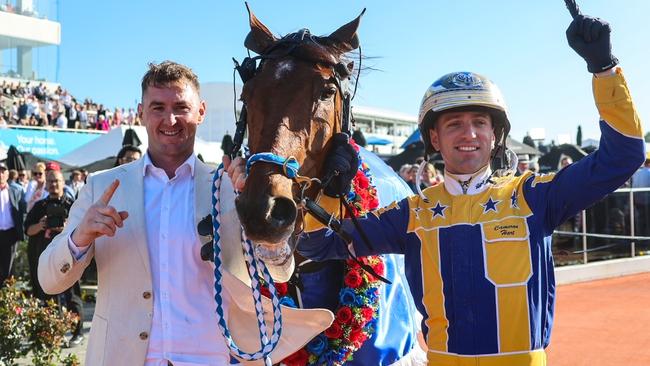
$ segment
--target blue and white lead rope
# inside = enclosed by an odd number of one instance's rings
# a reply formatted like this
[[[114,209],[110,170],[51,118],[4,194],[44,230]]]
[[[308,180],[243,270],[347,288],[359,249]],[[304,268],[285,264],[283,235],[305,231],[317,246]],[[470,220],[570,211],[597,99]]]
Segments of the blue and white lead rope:
[[[254,256],[252,243],[246,238],[242,228],[241,235],[242,242],[251,280],[251,288],[254,299],[260,338],[260,350],[254,353],[245,352],[239,349],[232,338],[224,317],[222,291],[222,273],[223,269],[219,230],[220,226],[219,220],[221,179],[224,171],[224,167],[222,163],[218,168],[213,179],[212,196],[213,209],[212,213],[214,232],[215,293],[216,311],[218,319],[218,324],[227,345],[232,353],[245,360],[258,360],[264,358],[265,366],[272,366],[270,355],[277,345],[281,335],[282,325],[282,318],[278,295],[271,276],[265,264]],[[270,291],[274,317],[273,330],[270,340],[268,338],[262,303],[261,286],[259,279],[260,268]],[[273,163],[278,164],[279,159],[272,159],[276,155],[264,156],[267,154],[257,154],[252,156],[247,165],[247,172],[251,165],[257,161],[271,159]],[[279,163],[286,167],[284,171],[298,171],[294,164],[289,167],[290,162],[285,159]]]

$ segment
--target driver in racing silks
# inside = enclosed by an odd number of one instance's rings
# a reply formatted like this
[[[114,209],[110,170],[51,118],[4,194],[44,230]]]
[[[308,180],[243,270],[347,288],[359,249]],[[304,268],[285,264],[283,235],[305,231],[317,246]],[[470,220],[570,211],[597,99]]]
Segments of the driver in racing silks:
[[[428,349],[428,362],[432,365],[464,365],[537,366],[546,365],[545,347],[549,344],[553,320],[555,297],[554,265],[551,250],[551,235],[557,226],[622,185],[644,161],[644,145],[642,129],[618,60],[611,53],[609,24],[600,19],[582,15],[575,8],[573,20],[566,32],[569,44],[586,62],[588,69],[593,75],[593,94],[600,117],[601,140],[599,150],[554,174],[540,175],[528,172],[516,177],[511,173],[498,177],[497,171],[516,164],[514,154],[507,153],[505,141],[510,128],[506,105],[496,85],[483,76],[469,72],[458,72],[445,75],[433,83],[424,95],[419,116],[419,127],[428,154],[439,151],[445,163],[444,183],[369,214],[358,223],[369,238],[372,249],[363,242],[361,235],[346,218],[342,228],[350,233],[353,239],[349,245],[327,227],[309,216],[298,249],[302,255],[317,261],[349,257],[348,249],[358,257],[386,253],[405,254],[405,272],[418,310],[424,316],[422,327]],[[338,196],[346,194],[356,170],[356,155],[349,145],[342,143],[334,147],[326,163],[326,171],[337,175],[320,198],[320,204],[330,212],[339,214]]]

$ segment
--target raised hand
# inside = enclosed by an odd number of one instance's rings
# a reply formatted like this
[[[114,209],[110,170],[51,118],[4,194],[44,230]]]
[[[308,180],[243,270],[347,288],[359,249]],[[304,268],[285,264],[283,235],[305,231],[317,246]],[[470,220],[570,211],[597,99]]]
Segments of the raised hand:
[[[111,199],[120,183],[119,180],[114,180],[103,193],[99,200],[89,207],[84,216],[81,222],[74,231],[72,237],[72,241],[79,247],[84,247],[92,243],[97,238],[105,235],[110,237],[114,236],[117,229],[123,227],[123,221],[128,218],[128,212],[124,211],[119,212],[113,207],[109,205]]]
[[[610,37],[611,29],[608,23],[600,18],[596,18],[581,14],[579,7],[574,0],[565,0],[565,3],[573,19],[566,32],[567,39],[570,46],[575,51],[586,61],[587,65],[588,71],[592,73],[598,73],[610,69],[618,64],[618,59],[611,54],[611,42]]]

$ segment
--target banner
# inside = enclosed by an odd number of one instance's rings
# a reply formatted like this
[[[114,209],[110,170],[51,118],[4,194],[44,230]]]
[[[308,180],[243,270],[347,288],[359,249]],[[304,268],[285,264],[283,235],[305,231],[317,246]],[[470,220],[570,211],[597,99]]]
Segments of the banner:
[[[77,131],[55,130],[48,129],[2,128],[0,131],[0,148],[7,150],[12,144],[21,152],[29,152],[35,155],[50,159],[57,159],[71,151],[96,139],[104,134]]]

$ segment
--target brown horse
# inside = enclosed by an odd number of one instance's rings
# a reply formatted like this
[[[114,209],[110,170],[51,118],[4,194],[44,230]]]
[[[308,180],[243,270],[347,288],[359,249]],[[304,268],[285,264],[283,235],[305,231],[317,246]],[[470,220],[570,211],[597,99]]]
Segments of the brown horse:
[[[321,168],[330,147],[328,143],[333,135],[348,128],[346,118],[350,97],[344,82],[353,71],[355,65],[346,59],[346,53],[358,49],[359,43],[356,32],[362,15],[325,37],[315,37],[305,29],[278,39],[249,11],[251,30],[245,41],[245,46],[259,55],[262,63],[253,71],[240,73],[244,82],[241,99],[245,106],[249,131],[248,145],[252,156],[248,163],[261,153],[270,153],[277,157],[295,158],[300,165],[299,175],[321,178]],[[276,249],[294,245],[301,227],[302,217],[296,203],[301,195],[299,184],[288,178],[282,166],[270,163],[255,163],[251,168],[243,190],[236,202],[238,215],[248,238],[259,245]],[[415,320],[413,316],[415,309],[407,287],[400,260],[394,255],[386,255],[384,259],[386,277],[392,280],[402,278],[391,285],[382,285],[377,302],[379,309],[374,322],[374,335],[360,347],[355,346],[354,357],[347,365],[388,365],[404,359],[414,359]],[[296,254],[297,274],[290,282],[296,286],[296,300],[306,307],[328,308],[336,313],[344,274],[348,267],[344,262],[307,263]],[[305,194],[312,199],[320,187],[314,185]],[[328,351],[320,356],[338,354],[328,344]]]
[[[241,99],[247,109],[249,134],[248,143],[251,154],[269,152],[285,158],[294,157],[300,165],[299,175],[317,178],[328,149],[328,142],[333,133],[342,131],[341,111],[344,89],[340,84],[341,78],[346,78],[352,71],[354,63],[345,61],[344,54],[358,48],[357,30],[361,15],[326,37],[315,37],[305,30],[278,39],[249,11],[251,30],[245,41],[246,47],[260,55],[261,63],[252,78],[244,83]],[[271,246],[287,242],[296,227],[300,227],[301,221],[294,198],[297,194],[297,187],[292,180],[285,176],[281,166],[270,164],[255,164],[251,169],[244,189],[236,203],[237,211],[247,236],[256,243]]]

